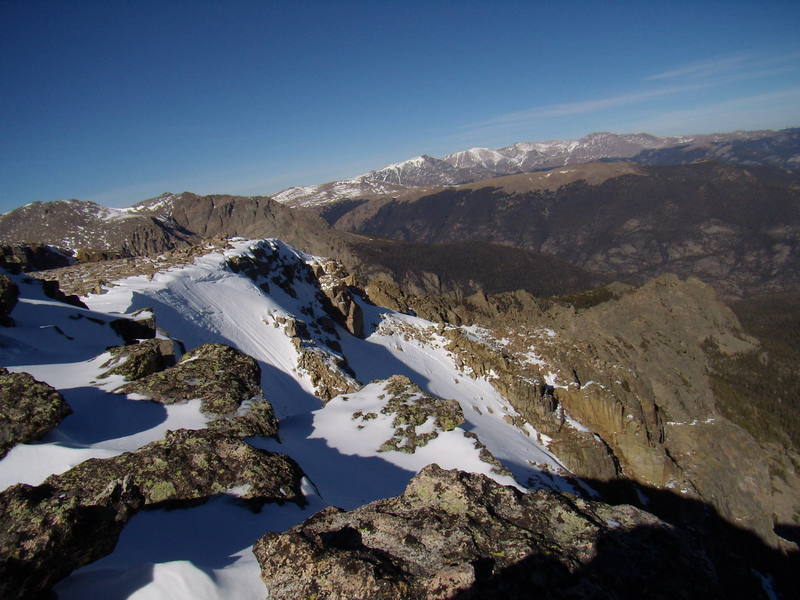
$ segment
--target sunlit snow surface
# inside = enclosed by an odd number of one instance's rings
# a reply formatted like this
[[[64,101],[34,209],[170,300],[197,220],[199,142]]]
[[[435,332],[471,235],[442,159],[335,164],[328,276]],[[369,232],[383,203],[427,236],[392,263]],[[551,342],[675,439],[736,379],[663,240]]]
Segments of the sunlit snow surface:
[[[264,532],[285,530],[328,504],[350,509],[371,501],[400,494],[413,474],[430,462],[489,475],[504,484],[515,484],[509,477],[492,473],[463,431],[473,431],[522,485],[531,479],[565,487],[570,484],[545,473],[560,468],[557,458],[502,417],[517,414],[485,379],[474,379],[460,372],[427,321],[363,303],[367,339],[358,339],[339,328],[343,352],[359,381],[365,384],[397,374],[405,375],[431,395],[459,400],[467,422],[460,428],[444,433],[411,455],[398,452],[377,452],[389,428],[380,420],[360,430],[351,415],[377,403],[376,384],[324,405],[314,396],[309,378],[296,372],[297,352],[282,329],[273,325],[276,314],[304,319],[299,308],[317,291],[310,283],[295,282],[296,300],[274,285],[268,295],[244,275],[234,273],[225,266],[226,255],[246,253],[254,243],[274,245],[284,255],[301,261],[309,258],[280,243],[236,241],[234,249],[201,257],[192,265],[120,281],[102,294],[84,297],[89,311],[45,299],[37,284],[20,283],[23,298],[12,314],[18,327],[0,330],[1,364],[12,370],[27,372],[59,389],[75,411],[40,443],[16,446],[0,463],[0,486],[21,482],[37,484],[50,474],[62,472],[87,458],[112,456],[162,438],[167,429],[200,428],[206,424],[196,401],[168,407],[109,393],[122,379],[98,379],[106,347],[122,343],[108,327],[94,321],[107,321],[142,308],[152,308],[159,327],[191,348],[210,342],[229,344],[254,357],[262,368],[262,388],[281,419],[280,440],[251,438],[253,446],[288,454],[300,464],[308,477],[304,485],[310,504],[306,507],[266,505],[258,515],[237,504],[233,495],[222,495],[192,509],[141,511],[125,528],[114,553],[73,573],[55,588],[60,598],[263,599],[266,593],[251,546]],[[403,335],[402,328],[423,330],[419,340]]]

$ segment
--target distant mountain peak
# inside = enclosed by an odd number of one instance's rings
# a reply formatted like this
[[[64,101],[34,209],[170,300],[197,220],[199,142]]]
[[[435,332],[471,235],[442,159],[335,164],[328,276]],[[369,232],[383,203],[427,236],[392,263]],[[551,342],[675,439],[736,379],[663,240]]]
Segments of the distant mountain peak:
[[[800,166],[800,128],[777,131],[741,131],[717,134],[662,137],[643,132],[619,134],[607,131],[592,132],[578,139],[519,142],[497,149],[475,147],[450,154],[441,159],[424,154],[377,169],[349,180],[286,189],[273,195],[274,200],[296,206],[316,206],[346,199],[398,194],[413,188],[450,186],[501,176],[610,159],[623,159],[646,164],[668,164],[683,163],[705,157],[717,160],[742,164],[765,164],[793,170]],[[768,149],[743,149],[749,142],[759,142]]]

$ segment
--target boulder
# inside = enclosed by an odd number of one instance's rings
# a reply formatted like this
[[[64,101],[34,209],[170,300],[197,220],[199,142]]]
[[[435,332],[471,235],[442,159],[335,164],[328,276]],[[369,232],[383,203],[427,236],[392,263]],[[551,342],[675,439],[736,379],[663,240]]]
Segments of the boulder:
[[[271,599],[322,598],[329,600],[360,598],[380,599],[433,598],[483,599],[502,598],[651,598],[676,599],[726,597],[726,593],[708,556],[690,535],[633,506],[611,506],[543,489],[525,494],[512,487],[505,487],[482,475],[444,470],[431,464],[413,478],[401,496],[377,501],[349,512],[330,507],[284,533],[267,533],[253,546]],[[758,591],[756,577],[751,577],[756,588],[738,589],[746,594]]]
[[[55,427],[72,411],[59,392],[47,384],[37,380],[27,373],[13,373],[0,367],[0,459],[17,443],[27,443],[38,439]]]
[[[159,338],[141,340],[139,343],[123,346],[116,346],[107,349],[112,354],[111,358],[102,365],[103,368],[111,367],[101,375],[102,378],[114,374],[121,375],[130,380],[137,380],[175,365],[175,349],[172,340]]]
[[[50,476],[41,486],[15,485],[0,494],[0,597],[13,600],[46,597],[49,588],[72,571],[112,552],[123,527],[139,509],[149,507],[188,507],[205,501],[214,494],[227,493],[238,497],[255,511],[268,502],[293,502],[303,505],[305,501],[300,488],[303,472],[293,460],[283,455],[255,449],[240,439],[209,430],[168,432],[164,439],[147,445],[135,452],[104,459],[90,459],[62,474]]]
[[[13,326],[14,322],[9,315],[16,305],[19,294],[19,289],[15,282],[11,280],[8,276],[0,274],[0,325],[5,326]]]
[[[137,393],[159,403],[170,404],[198,398],[202,400],[202,411],[210,416],[225,417],[234,417],[243,401],[261,397],[260,377],[261,373],[258,363],[251,357],[229,346],[221,344],[206,344],[187,352],[175,366],[143,377],[121,387],[116,391],[122,393]]]
[[[142,497],[130,477],[103,481],[90,492],[80,489],[66,491],[49,485],[33,486],[22,484],[12,486],[0,494],[0,597],[10,600],[46,597],[49,588],[72,571],[112,552],[122,529],[129,519],[142,505]]]
[[[211,495],[230,492],[257,507],[265,503],[290,501],[301,504],[305,501],[299,486],[303,472],[293,460],[281,454],[272,453],[254,448],[241,439],[209,430],[177,430],[168,432],[164,439],[147,445],[135,452],[104,459],[89,459],[63,474],[51,476],[44,483],[65,491],[81,491],[85,494],[96,494],[113,480],[128,477],[141,490],[145,506],[184,506],[203,501]]]

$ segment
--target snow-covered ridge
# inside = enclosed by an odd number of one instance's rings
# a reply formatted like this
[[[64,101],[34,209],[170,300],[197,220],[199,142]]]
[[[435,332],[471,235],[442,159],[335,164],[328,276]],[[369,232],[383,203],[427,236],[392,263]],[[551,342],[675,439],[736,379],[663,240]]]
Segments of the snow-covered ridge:
[[[3,364],[13,371],[26,371],[60,390],[75,412],[39,443],[17,445],[0,463],[0,481],[7,485],[22,481],[36,485],[51,473],[60,473],[90,457],[107,458],[162,438],[167,429],[202,429],[206,422],[196,401],[165,407],[110,391],[122,383],[120,376],[100,379],[107,347],[122,343],[104,322],[149,307],[164,335],[180,340],[188,350],[207,343],[226,343],[255,358],[261,369],[261,386],[281,421],[280,439],[250,438],[251,445],[292,456],[308,475],[307,494],[310,507],[272,506],[256,515],[235,502],[236,488],[203,506],[175,511],[146,510],[128,524],[113,554],[75,572],[56,588],[61,598],[107,597],[106,591],[124,586],[141,597],[190,599],[198,597],[260,599],[265,595],[259,568],[249,546],[266,530],[282,531],[329,504],[351,509],[375,499],[397,495],[417,471],[434,460],[452,468],[488,474],[503,483],[517,485],[535,481],[570,490],[562,463],[534,435],[511,424],[517,413],[486,377],[476,377],[457,365],[433,323],[357,300],[364,317],[365,337],[355,337],[337,324],[323,336],[310,335],[304,343],[322,345],[322,337],[337,338],[338,349],[362,387],[357,392],[337,395],[324,405],[317,396],[310,375],[299,366],[300,346],[280,323],[291,321],[312,330],[325,310],[318,299],[321,285],[308,265],[318,265],[320,259],[305,254],[280,241],[235,239],[191,262],[113,281],[99,293],[84,297],[88,310],[61,304],[44,297],[38,283],[19,281],[23,296],[12,315],[18,326],[3,330]],[[385,405],[380,384],[368,383],[397,375],[405,376],[433,399],[454,399],[463,411],[464,426],[442,432],[412,453],[381,450],[389,425],[386,419],[359,419],[357,412],[380,414]],[[233,266],[247,259],[257,265],[266,258],[282,267],[262,277]],[[482,458],[478,439],[508,471],[500,472]],[[430,419],[416,428],[418,435],[430,434],[434,425]],[[276,283],[274,274],[292,271],[294,278]]]

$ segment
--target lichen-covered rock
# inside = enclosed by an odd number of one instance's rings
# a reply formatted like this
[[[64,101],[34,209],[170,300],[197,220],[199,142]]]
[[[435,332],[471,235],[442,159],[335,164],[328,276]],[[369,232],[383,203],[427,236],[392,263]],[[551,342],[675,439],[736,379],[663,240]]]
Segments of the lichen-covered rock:
[[[543,490],[524,494],[513,488],[501,486],[485,476],[445,470],[430,464],[411,481],[402,496],[376,501],[348,513],[331,507],[284,533],[267,533],[253,546],[271,599],[322,598],[329,600],[360,598],[380,599],[599,598],[654,598],[673,599],[727,597],[708,557],[689,536],[649,514],[630,506],[611,506]],[[757,589],[739,589],[746,594]]]
[[[308,374],[314,387],[315,395],[324,401],[328,401],[337,395],[355,392],[361,387],[351,375],[351,371],[347,362],[344,358],[317,347],[306,345],[298,345],[298,369]]]
[[[142,498],[130,477],[105,481],[90,493],[80,489],[66,491],[46,484],[35,487],[23,484],[17,484],[0,493],[0,596],[6,600],[26,599],[44,597],[51,586],[75,569],[100,558],[112,552],[122,529],[129,519],[142,506]]]
[[[152,374],[122,386],[117,391],[123,393],[137,393],[159,403],[170,404],[195,399],[202,399],[201,410],[206,414],[219,417],[234,417],[243,401],[261,397],[260,378],[260,367],[253,358],[231,347],[220,344],[207,344],[187,352],[174,367]]]
[[[6,454],[8,450],[16,444],[34,441],[58,425],[72,411],[59,392],[47,384],[37,380],[27,373],[12,373],[0,367],[0,458]]]
[[[449,431],[463,424],[465,419],[458,401],[434,398],[427,395],[405,376],[395,375],[388,379],[384,388],[388,398],[385,405],[381,410],[382,414],[393,416],[394,435],[380,446],[380,451],[397,451],[412,453],[419,447],[424,446],[438,436],[439,431]],[[430,431],[418,432],[417,428],[426,424],[430,420],[432,421]]]
[[[5,275],[0,274],[0,325],[5,326],[13,326],[13,320],[9,315],[16,305],[19,294],[19,289],[15,282]]]
[[[278,437],[279,422],[275,414],[271,403],[262,397],[243,403],[235,415],[231,417],[217,418],[207,423],[207,428],[222,434],[240,437],[260,436],[265,437]]]
[[[138,343],[129,345],[112,347],[107,350],[113,356],[101,366],[104,368],[111,367],[100,376],[105,377],[114,374],[122,375],[129,380],[137,380],[175,365],[175,349],[172,341],[168,339],[160,339],[154,338],[142,340]]]
[[[241,439],[209,430],[168,431],[164,439],[150,444],[134,452],[104,459],[90,459],[64,473],[50,476],[41,486],[15,485],[0,494],[0,597],[12,599],[44,598],[49,588],[72,571],[111,552],[124,525],[135,512],[144,507],[187,507],[203,502],[213,495],[227,493],[238,497],[250,507],[257,510],[266,502],[306,504],[301,489],[302,471],[293,460],[283,455],[255,449]]]
[[[350,288],[354,283],[354,279],[347,271],[342,263],[336,260],[328,258],[316,258],[311,267],[319,283],[320,288],[324,296],[324,307],[331,317],[356,337],[364,337],[363,311],[356,301]]]
[[[98,493],[108,482],[128,476],[141,491],[146,506],[160,505],[177,506],[195,503],[215,494],[230,492],[256,506],[269,502],[305,502],[300,487],[302,471],[293,460],[281,454],[272,453],[254,448],[241,439],[208,430],[177,430],[168,432],[164,439],[147,445],[135,452],[104,459],[90,459],[62,474],[49,477],[44,483],[63,490],[80,490],[89,494]]]

